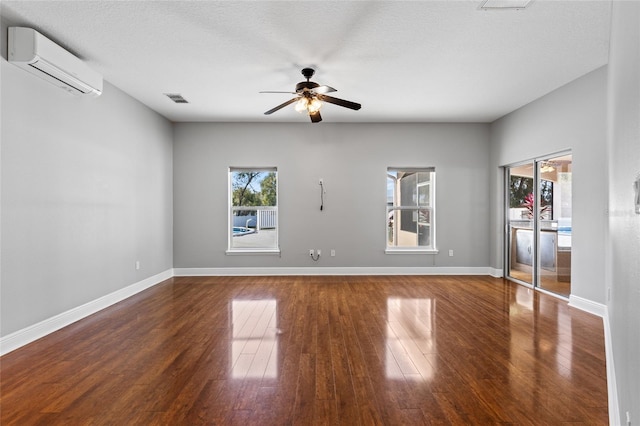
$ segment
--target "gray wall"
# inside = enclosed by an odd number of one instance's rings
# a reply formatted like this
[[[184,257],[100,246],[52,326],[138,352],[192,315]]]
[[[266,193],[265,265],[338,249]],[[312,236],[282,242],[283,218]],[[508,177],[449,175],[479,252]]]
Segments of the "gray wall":
[[[573,199],[572,236],[572,296],[576,296],[601,304],[605,304],[605,241],[607,198],[606,151],[606,66],[578,79],[494,122],[491,126],[491,203],[493,210],[490,238],[491,266],[502,268],[504,196],[502,166],[568,149],[573,153],[572,195]]]
[[[634,213],[634,199],[633,182],[640,172],[640,2],[614,2],[613,6],[609,69],[609,208],[609,235],[607,271],[607,281],[612,289],[612,297],[608,305],[620,412],[620,419],[626,423],[625,412],[629,411],[632,424],[640,424],[640,226],[640,216]]]
[[[6,62],[6,48],[0,61],[1,81],[1,196],[2,261],[1,270],[1,335],[6,335],[54,316],[166,270],[172,268],[172,132],[171,123],[106,82],[103,95],[96,99],[73,96]],[[6,45],[6,26],[2,25],[2,46]],[[135,260],[141,261],[141,270],[135,270]]]
[[[177,123],[174,128],[174,264],[175,268],[275,267],[428,267],[435,266],[488,267],[489,183],[489,126],[484,124],[334,124],[327,121],[315,126],[301,118],[301,124],[269,124]],[[228,182],[227,171],[229,166],[278,166],[281,256],[226,256]],[[440,253],[436,255],[385,255],[386,195],[386,170],[387,166],[435,166],[437,174],[437,243]],[[314,263],[308,256],[309,248],[324,249],[320,262]],[[325,210],[321,212],[319,178],[323,178],[326,190]],[[330,249],[336,249],[336,257],[328,257]],[[454,257],[448,257],[448,249],[454,249]]]

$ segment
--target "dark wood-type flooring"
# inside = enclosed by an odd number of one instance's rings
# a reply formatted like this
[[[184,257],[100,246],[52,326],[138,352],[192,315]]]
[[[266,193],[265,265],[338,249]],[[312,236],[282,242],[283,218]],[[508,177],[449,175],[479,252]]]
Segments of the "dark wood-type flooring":
[[[553,293],[565,298],[569,298],[571,294],[571,283],[566,281],[559,281],[555,273],[543,273],[540,278],[540,288]],[[521,270],[511,269],[510,276],[523,282],[528,284],[532,284],[533,278],[531,268],[527,268],[530,270]]]
[[[308,277],[203,277],[173,278],[1,358],[1,425],[176,425],[221,424],[257,425],[330,424],[362,425],[439,424],[484,425],[493,424],[556,425],[565,422],[596,425],[608,424],[603,320],[568,306],[566,302],[499,278],[459,276],[378,276]]]

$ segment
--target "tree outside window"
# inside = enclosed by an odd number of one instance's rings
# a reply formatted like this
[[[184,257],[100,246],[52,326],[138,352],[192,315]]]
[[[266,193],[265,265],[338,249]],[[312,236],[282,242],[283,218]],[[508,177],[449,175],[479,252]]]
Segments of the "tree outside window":
[[[229,252],[242,252],[271,251],[278,250],[278,232],[277,197],[277,168],[229,168],[230,196]]]

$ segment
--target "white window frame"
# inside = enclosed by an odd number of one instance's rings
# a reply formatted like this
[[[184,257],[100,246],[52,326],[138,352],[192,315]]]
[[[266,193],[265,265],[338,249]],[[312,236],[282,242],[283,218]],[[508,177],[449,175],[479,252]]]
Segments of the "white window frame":
[[[396,172],[412,172],[431,173],[429,184],[429,198],[427,206],[422,205],[395,205],[391,206],[387,205],[385,217],[385,243],[386,245],[385,254],[437,254],[439,251],[436,244],[436,171],[435,167],[387,167],[387,181],[392,175],[389,173]],[[418,216],[420,210],[427,210],[429,214],[429,224],[430,240],[431,244],[428,246],[403,246],[399,247],[394,245],[389,245],[389,219],[391,211],[399,212],[405,210],[414,210]]]
[[[277,167],[270,166],[268,167],[229,167],[228,172],[228,200],[227,204],[228,218],[227,232],[228,240],[226,255],[280,255],[279,238],[279,213],[278,209],[279,201],[279,176]],[[275,247],[253,247],[249,248],[239,247],[233,247],[233,223],[234,219],[233,211],[241,208],[244,210],[275,210],[276,214],[275,223]],[[232,172],[263,172],[267,173],[274,172],[276,175],[276,206],[233,206]]]

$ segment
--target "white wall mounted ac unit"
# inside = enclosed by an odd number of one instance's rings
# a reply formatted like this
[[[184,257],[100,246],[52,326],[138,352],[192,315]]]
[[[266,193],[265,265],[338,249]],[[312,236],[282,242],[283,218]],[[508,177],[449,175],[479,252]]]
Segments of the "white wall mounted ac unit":
[[[19,27],[9,27],[8,32],[8,52],[9,62],[14,64],[73,94],[80,94],[96,97],[102,93],[103,81],[102,75],[89,68],[84,62],[63,48],[31,28]]]

